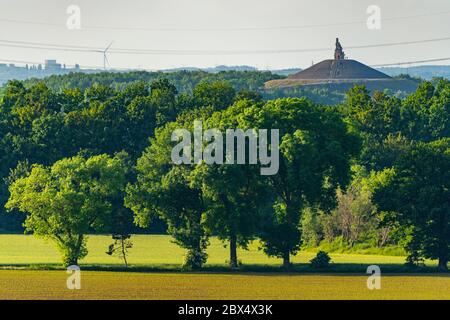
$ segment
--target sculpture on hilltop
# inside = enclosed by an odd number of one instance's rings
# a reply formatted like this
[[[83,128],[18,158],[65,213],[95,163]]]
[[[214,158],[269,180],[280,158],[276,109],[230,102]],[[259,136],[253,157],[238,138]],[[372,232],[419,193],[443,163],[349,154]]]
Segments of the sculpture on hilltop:
[[[340,60],[345,59],[345,54],[341,45],[338,38],[336,38],[336,42],[335,46],[336,46],[334,55],[334,59],[336,60]]]

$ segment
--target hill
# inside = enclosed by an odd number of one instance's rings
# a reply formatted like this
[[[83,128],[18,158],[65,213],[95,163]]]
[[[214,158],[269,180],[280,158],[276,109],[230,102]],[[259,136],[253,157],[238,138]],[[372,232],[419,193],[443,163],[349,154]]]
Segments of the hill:
[[[396,76],[402,74],[407,74],[413,77],[416,77],[427,80],[430,80],[435,77],[441,77],[445,78],[450,79],[450,65],[426,65],[426,66],[402,67],[390,67],[378,68],[378,70],[390,76]]]
[[[288,79],[303,80],[310,81],[314,80],[319,81],[337,81],[346,80],[365,79],[363,80],[372,79],[390,79],[390,77],[383,73],[369,67],[355,60],[349,60],[340,59],[342,60],[327,59],[295,74],[288,76]]]

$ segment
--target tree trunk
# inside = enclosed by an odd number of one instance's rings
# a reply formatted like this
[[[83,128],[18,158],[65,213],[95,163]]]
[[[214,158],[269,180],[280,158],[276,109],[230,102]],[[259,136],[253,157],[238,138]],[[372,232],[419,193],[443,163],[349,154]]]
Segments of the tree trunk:
[[[128,266],[126,255],[125,246],[125,245],[123,236],[122,235],[121,242],[121,246],[122,254],[126,269]]]
[[[237,231],[236,233],[237,227],[237,223],[234,218],[230,203],[226,195],[225,194],[221,194],[221,199],[223,203],[225,208],[226,216],[228,217],[229,227],[229,232],[230,254],[230,267],[233,268],[237,268],[238,266],[237,255]]]
[[[71,246],[64,243],[63,242],[63,247],[68,247],[67,250],[67,254],[63,262],[66,267],[73,265],[78,265],[78,259],[80,254],[81,246],[83,242],[83,235],[78,235],[75,246],[71,247]]]
[[[73,254],[74,265],[78,265],[78,259],[80,255],[81,248],[83,241],[84,237],[81,233],[79,236],[78,234],[78,238],[75,251]]]
[[[438,269],[442,271],[447,271],[448,269],[447,265],[449,260],[448,251],[448,245],[446,241],[440,241],[439,248],[439,256]]]
[[[438,247],[439,252],[439,256],[438,269],[442,271],[447,271],[448,269],[447,265],[449,260],[449,253],[448,232],[447,228],[448,224],[448,221],[444,212],[441,212],[439,219],[440,224],[439,243],[439,249]]]
[[[230,267],[232,268],[236,268],[238,267],[237,254],[237,238],[236,234],[232,232],[230,236]]]
[[[288,269],[289,269],[291,265],[290,260],[290,255],[289,251],[288,251],[283,254],[283,268]]]
[[[64,260],[63,262],[65,267],[68,267],[73,265],[77,266],[78,264],[78,258],[76,256],[70,255],[72,256],[67,256]]]
[[[448,260],[445,258],[446,259],[440,258],[439,257],[439,262],[438,266],[439,270],[443,271],[447,271],[448,270],[447,263],[448,265]]]

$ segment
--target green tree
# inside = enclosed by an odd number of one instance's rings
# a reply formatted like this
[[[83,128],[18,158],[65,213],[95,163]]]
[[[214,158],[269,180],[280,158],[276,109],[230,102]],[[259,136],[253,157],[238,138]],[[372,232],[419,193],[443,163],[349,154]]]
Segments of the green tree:
[[[352,166],[353,179],[346,190],[337,189],[337,206],[334,212],[338,222],[338,230],[341,234],[344,241],[352,246],[359,242],[371,242],[374,246],[378,244],[383,245],[388,241],[388,235],[383,233],[388,230],[381,229],[377,229],[381,221],[375,206],[372,202],[372,192],[371,187],[372,181],[378,179],[378,175],[373,172],[369,175],[362,166]]]
[[[113,243],[109,245],[108,250],[106,253],[110,255],[115,255],[124,261],[125,267],[129,266],[128,265],[127,257],[130,249],[133,247],[133,243],[131,239],[131,235],[135,228],[134,225],[133,212],[124,206],[124,202],[126,194],[124,189],[123,189],[111,199],[112,209],[110,221],[100,232],[110,233],[112,236]],[[126,181],[132,181],[135,175],[134,171],[132,170],[133,164],[131,159],[126,152],[118,152],[115,156],[123,165],[126,175],[125,177]]]
[[[379,171],[392,166],[400,151],[406,147],[410,141],[430,141],[450,136],[450,80],[440,79],[434,82],[422,82],[416,91],[402,100],[377,91],[371,96],[364,86],[357,86],[348,91],[342,110],[350,124],[360,132],[364,142],[360,160],[367,168]]]
[[[236,94],[235,99],[236,101],[243,100],[251,100],[255,102],[262,102],[263,100],[263,99],[260,93],[256,91],[246,90],[241,90]]]
[[[360,145],[358,137],[349,131],[341,116],[335,111],[315,104],[306,99],[290,98],[269,101],[262,107],[253,109],[246,112],[246,116],[253,112],[260,128],[276,128],[280,130],[280,166],[278,174],[271,176],[267,176],[268,183],[275,198],[273,205],[273,214],[261,236],[264,244],[264,250],[268,255],[283,258],[283,265],[288,268],[290,264],[290,256],[298,251],[301,241],[300,221],[301,211],[307,206],[329,209],[335,205],[335,192],[337,187],[345,187],[350,179],[350,160],[358,154]]]
[[[409,226],[412,231],[411,243],[406,249],[414,248],[414,252],[410,251],[411,255],[418,255],[426,258],[439,259],[439,269],[446,270],[449,259],[450,250],[450,139],[446,138],[428,143],[420,142],[415,143],[399,158],[391,172],[390,177],[375,187],[374,200],[381,210],[395,212],[395,219],[405,226]]]
[[[237,247],[247,248],[249,241],[256,237],[264,215],[267,203],[270,199],[265,183],[261,176],[259,164],[249,164],[250,155],[249,138],[245,138],[245,155],[246,163],[237,165],[236,152],[238,142],[236,137],[234,147],[234,164],[226,164],[226,151],[221,156],[222,163],[206,164],[197,165],[193,173],[196,183],[203,191],[208,203],[208,209],[205,216],[206,224],[211,233],[218,235],[220,239],[229,242],[230,259],[229,266],[235,269],[238,265]],[[258,129],[258,125],[252,117],[245,117],[247,110],[258,108],[252,100],[243,100],[226,109],[215,113],[204,123],[204,130],[213,129],[225,133],[227,129],[239,129],[245,132],[250,129]],[[220,137],[215,137],[203,146],[205,151],[209,146],[209,142],[213,144],[217,142],[223,147],[224,140],[219,142]],[[209,150],[214,155],[216,151]]]
[[[34,165],[29,175],[18,179],[12,183],[9,189],[10,197],[5,207],[10,210],[15,209],[28,213],[25,223],[26,230],[37,236],[55,241],[61,253],[64,265],[78,264],[78,260],[87,255],[86,240],[86,234],[107,225],[110,221],[113,199],[124,189],[125,181],[125,169],[123,163],[117,158],[111,158],[106,155],[100,155],[86,159],[80,156],[64,159],[56,162],[49,168],[39,165]]]
[[[201,118],[208,114],[206,110],[182,114],[176,122],[172,122],[161,128],[157,129],[155,137],[151,139],[151,143],[137,162],[137,182],[127,185],[126,205],[134,212],[136,223],[142,227],[148,227],[151,223],[153,218],[158,217],[162,218],[168,225],[168,233],[172,235],[176,243],[187,250],[184,266],[193,269],[198,269],[206,262],[207,256],[205,251],[208,244],[208,234],[205,229],[203,216],[206,210],[206,206],[202,190],[191,183],[191,172],[194,166],[188,165],[175,165],[171,159],[171,153],[174,143],[171,139],[172,133],[175,129],[185,128],[192,131],[193,120]]]
[[[170,121],[174,121],[178,112],[176,104],[176,97],[178,93],[176,88],[168,79],[164,78],[160,78],[150,84],[151,91],[150,96],[150,100],[157,108],[157,122],[159,126],[165,123]]]
[[[441,79],[435,83],[429,82],[423,82],[414,93],[405,98],[402,102],[401,111],[401,127],[403,135],[412,140],[430,141],[450,136],[450,80],[445,79]]]
[[[204,81],[198,84],[197,84],[193,91],[193,95],[197,106],[212,107],[216,110],[222,110],[232,105],[235,98],[236,93],[234,88],[227,82],[223,81],[215,81],[211,83]]]

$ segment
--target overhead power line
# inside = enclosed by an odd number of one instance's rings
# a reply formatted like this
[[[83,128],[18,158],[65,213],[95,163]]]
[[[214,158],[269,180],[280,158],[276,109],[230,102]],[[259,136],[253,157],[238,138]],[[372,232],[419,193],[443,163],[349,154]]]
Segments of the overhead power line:
[[[380,64],[370,65],[373,67],[380,67],[393,66],[408,65],[422,63],[433,62],[446,61],[450,60],[450,57],[446,58],[438,58],[434,59],[420,60],[404,62],[390,63],[384,64]]]
[[[182,27],[184,28],[176,27],[160,27],[114,26],[90,25],[83,25],[81,29],[92,30],[105,30],[128,31],[138,31],[161,32],[224,32],[231,31],[229,32],[242,31],[262,31],[277,30],[300,29],[304,29],[353,25],[365,24],[367,20],[358,20],[360,21],[337,22],[333,23],[319,24],[291,25],[279,26],[256,26],[242,27],[220,28],[196,28]],[[42,21],[35,21],[4,18],[0,18],[0,22],[41,26],[60,27],[65,27],[64,24],[53,23]],[[390,17],[382,18],[381,21],[391,21],[411,19],[425,17],[436,16],[450,14],[450,9],[449,11],[435,12],[404,16]]]
[[[83,49],[85,50],[103,52],[104,48],[100,47],[85,46],[73,45],[66,45],[56,44],[37,42],[22,41],[12,40],[0,40],[0,42],[8,44],[17,45],[25,45],[30,46],[28,45],[36,46],[55,47],[59,47],[71,49]]]
[[[149,49],[127,48],[111,48],[107,51],[112,54],[130,54],[153,55],[224,55],[268,54],[293,53],[315,52],[329,51],[334,49],[330,47],[322,48],[287,49],[273,49],[269,50],[265,49],[261,50],[189,50],[167,49]],[[63,45],[35,42],[31,42],[4,40],[0,40],[0,47],[15,47],[32,49],[56,51],[85,52],[91,52],[104,53],[104,48],[83,46]],[[351,46],[347,46],[346,49],[358,49],[383,47],[418,44],[445,41],[450,40],[450,37],[442,37],[444,38],[427,39],[411,41],[383,43]]]

